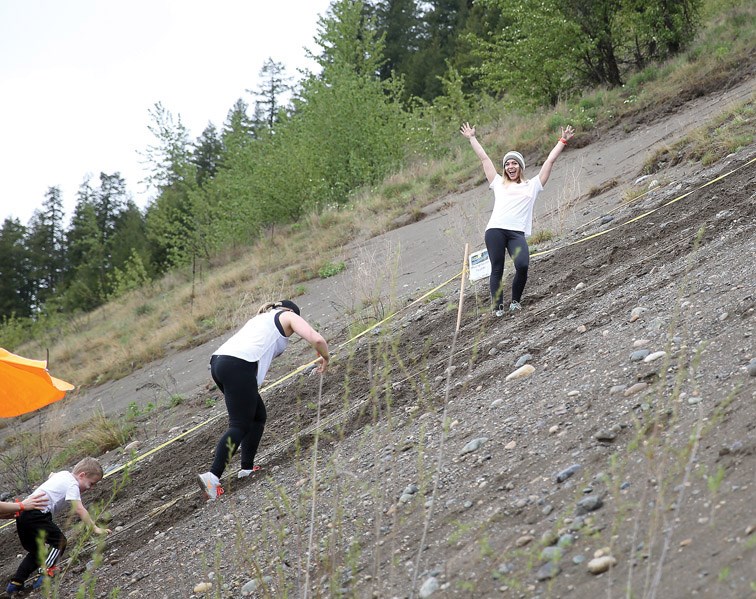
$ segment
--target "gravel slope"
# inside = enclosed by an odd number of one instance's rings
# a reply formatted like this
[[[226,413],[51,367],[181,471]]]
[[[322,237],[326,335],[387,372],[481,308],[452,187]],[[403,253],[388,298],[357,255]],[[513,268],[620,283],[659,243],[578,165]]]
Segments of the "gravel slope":
[[[522,313],[496,320],[487,310],[485,282],[466,286],[459,333],[455,336],[460,281],[456,280],[425,301],[410,302],[460,269],[452,238],[478,240],[476,215],[485,214],[485,187],[477,184],[430,210],[427,219],[360,245],[348,270],[355,271],[358,257],[402,254],[394,276],[407,306],[396,318],[338,351],[334,366],[324,378],[296,376],[264,394],[269,416],[260,459],[264,472],[250,481],[226,480],[227,494],[217,502],[205,503],[196,491],[193,474],[206,468],[225,422],[223,409],[206,407],[208,397],[217,397],[205,367],[208,346],[182,353],[71,403],[92,408],[92,402],[156,392],[166,380],[192,398],[177,408],[159,410],[140,422],[140,454],[187,431],[185,436],[139,462],[113,498],[108,478],[86,501],[106,500],[112,529],[87,597],[156,597],[296,597],[304,595],[327,597],[753,597],[756,567],[754,544],[756,369],[753,337],[756,303],[754,146],[700,172],[689,165],[658,174],[662,184],[630,205],[620,205],[622,189],[637,179],[638,158],[631,162],[632,135],[613,130],[579,151],[615,165],[611,150],[628,155],[621,168],[601,170],[606,180],[620,176],[623,184],[583,203],[570,214],[562,236],[533,260]],[[350,280],[347,273],[311,287],[305,302],[335,348],[347,340],[340,311]],[[60,597],[74,597],[93,549],[91,545],[54,585]],[[18,541],[11,526],[0,531],[2,574],[9,578],[17,564]],[[271,371],[270,382],[310,357],[298,343]],[[507,379],[524,362],[535,370],[522,378]],[[123,453],[102,456],[109,468],[124,463]],[[597,557],[613,568],[593,574]],[[312,481],[312,456],[317,448],[316,484]],[[738,169],[710,187],[700,185]],[[557,218],[542,208],[543,223]],[[700,108],[689,104],[691,123]],[[612,219],[597,219],[612,206]],[[669,119],[655,122],[668,132]]]

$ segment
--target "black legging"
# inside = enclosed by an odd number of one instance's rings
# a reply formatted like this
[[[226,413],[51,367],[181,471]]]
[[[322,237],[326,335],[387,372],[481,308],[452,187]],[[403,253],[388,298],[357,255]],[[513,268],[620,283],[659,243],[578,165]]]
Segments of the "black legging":
[[[506,252],[508,251],[514,262],[515,270],[512,286],[512,300],[520,302],[526,284],[529,264],[529,249],[523,232],[500,229],[487,229],[485,233],[485,241],[491,264],[491,274],[489,279],[491,296],[494,309],[504,309],[502,282]]]
[[[259,392],[256,378],[258,366],[257,362],[250,362],[231,356],[211,356],[211,377],[224,395],[229,418],[229,427],[218,442],[213,463],[210,471],[220,478],[235,452],[241,445],[241,469],[253,469],[254,459],[263,434],[267,416],[265,407]]]
[[[12,580],[21,584],[38,568],[43,565],[39,560],[39,552],[38,543],[40,538],[44,538],[44,543],[50,547],[44,565],[47,568],[54,566],[58,561],[66,548],[67,540],[64,534],[54,522],[50,513],[43,513],[38,510],[28,510],[21,513],[17,519],[17,532],[23,548],[28,552],[20,564]]]

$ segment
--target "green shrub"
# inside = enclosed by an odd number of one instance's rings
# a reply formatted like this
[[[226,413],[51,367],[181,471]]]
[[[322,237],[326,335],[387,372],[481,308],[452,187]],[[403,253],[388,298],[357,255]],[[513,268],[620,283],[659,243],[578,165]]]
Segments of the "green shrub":
[[[321,267],[318,271],[318,276],[322,278],[328,278],[334,276],[339,273],[345,270],[346,266],[344,262],[342,261],[336,263],[328,262]]]
[[[656,65],[651,65],[636,73],[635,73],[629,77],[627,82],[626,87],[632,90],[636,90],[645,83],[657,80],[660,74],[659,67]]]
[[[6,348],[10,351],[22,344],[28,337],[28,319],[18,319],[14,314],[9,317],[3,317],[0,327],[0,347]]]

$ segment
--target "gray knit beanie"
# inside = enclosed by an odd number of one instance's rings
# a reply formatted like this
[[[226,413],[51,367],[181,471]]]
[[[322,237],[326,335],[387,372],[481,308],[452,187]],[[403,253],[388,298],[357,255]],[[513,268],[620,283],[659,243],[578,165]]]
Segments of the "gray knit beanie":
[[[519,163],[521,171],[525,171],[525,164],[523,156],[519,152],[515,151],[510,151],[503,157],[503,164],[506,164],[507,160],[514,159]]]

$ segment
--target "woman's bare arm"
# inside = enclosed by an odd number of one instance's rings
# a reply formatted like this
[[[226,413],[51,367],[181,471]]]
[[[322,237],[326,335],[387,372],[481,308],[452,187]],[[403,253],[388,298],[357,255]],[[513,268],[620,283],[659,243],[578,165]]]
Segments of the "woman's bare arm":
[[[302,317],[291,311],[283,311],[279,319],[283,326],[287,336],[292,333],[296,333],[310,344],[319,355],[319,361],[318,372],[324,372],[330,360],[330,355],[327,343],[324,338],[307,323]]]
[[[561,153],[565,146],[567,141],[573,137],[574,133],[573,127],[569,125],[565,128],[562,128],[561,133],[561,137],[552,150],[542,166],[538,175],[542,186],[545,186],[550,176],[553,165],[557,158]]]
[[[486,176],[489,183],[493,181],[497,173],[495,166],[475,136],[475,128],[469,125],[466,121],[460,128],[460,133],[470,141],[472,147],[482,164]]]

